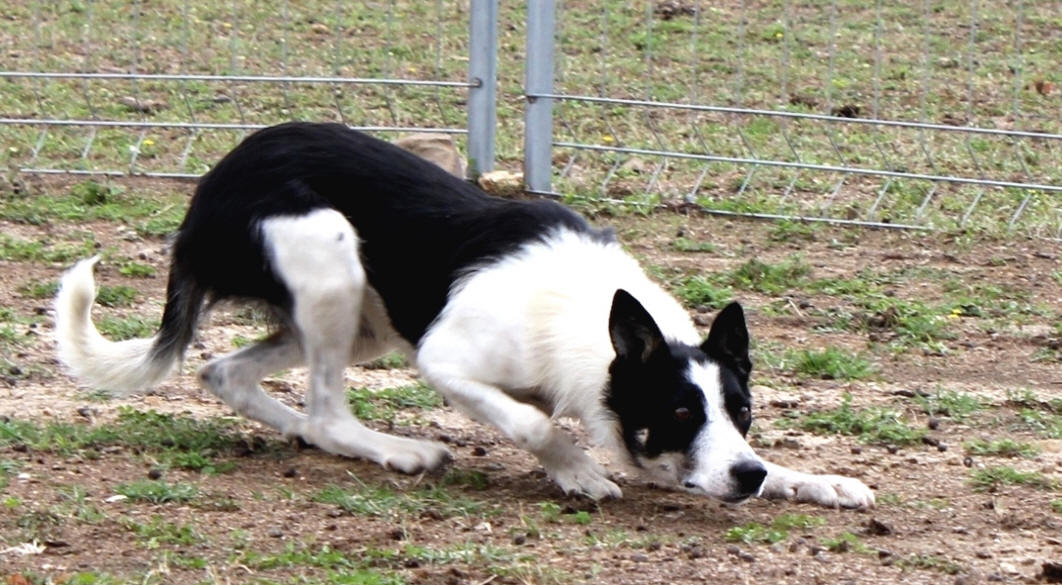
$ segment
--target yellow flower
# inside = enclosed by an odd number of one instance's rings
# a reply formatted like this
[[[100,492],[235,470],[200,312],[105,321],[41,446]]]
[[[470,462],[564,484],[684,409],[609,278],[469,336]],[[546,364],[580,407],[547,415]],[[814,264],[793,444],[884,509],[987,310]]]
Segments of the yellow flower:
[[[602,137],[602,141],[606,144],[611,144],[615,142],[615,138],[613,136],[609,135],[605,135]]]
[[[155,141],[149,138],[148,138],[143,141],[143,145],[146,146],[151,146],[155,144]]]

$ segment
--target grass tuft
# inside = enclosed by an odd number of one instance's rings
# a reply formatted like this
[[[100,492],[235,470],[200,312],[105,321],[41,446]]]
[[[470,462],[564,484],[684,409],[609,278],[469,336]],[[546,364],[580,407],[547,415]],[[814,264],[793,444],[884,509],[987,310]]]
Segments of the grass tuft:
[[[1026,486],[1045,491],[1053,491],[1058,489],[1059,485],[1057,480],[1050,478],[1038,472],[1022,472],[1006,466],[998,466],[975,470],[971,476],[969,482],[976,491],[985,492],[994,492],[1005,486]]]
[[[812,412],[788,422],[783,421],[783,425],[793,424],[801,429],[821,434],[835,434],[853,436],[866,443],[900,445],[916,444],[925,434],[925,430],[913,427],[904,422],[900,413],[894,410],[876,407],[856,409],[852,408],[852,395],[845,392],[841,406],[833,410]]]

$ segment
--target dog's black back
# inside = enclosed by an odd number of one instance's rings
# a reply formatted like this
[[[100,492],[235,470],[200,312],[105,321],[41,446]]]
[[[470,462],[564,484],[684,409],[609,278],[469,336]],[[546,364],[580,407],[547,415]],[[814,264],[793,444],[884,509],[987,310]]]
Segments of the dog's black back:
[[[265,129],[250,136],[202,178],[176,240],[172,272],[197,284],[201,293],[215,301],[230,297],[259,298],[283,310],[290,304],[290,294],[270,270],[258,230],[262,220],[275,216],[301,215],[320,208],[336,208],[350,220],[361,242],[360,250],[370,283],[381,295],[397,332],[414,345],[444,306],[451,284],[462,272],[503,255],[531,239],[542,237],[559,227],[595,233],[580,216],[553,202],[503,200],[488,196],[477,187],[400,148],[337,124],[289,123]]]

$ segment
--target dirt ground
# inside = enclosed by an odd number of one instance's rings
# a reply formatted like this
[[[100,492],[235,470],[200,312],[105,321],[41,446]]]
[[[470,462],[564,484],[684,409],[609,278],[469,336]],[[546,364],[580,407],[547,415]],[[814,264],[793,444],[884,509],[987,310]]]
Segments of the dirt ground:
[[[614,467],[625,497],[596,504],[562,496],[531,458],[494,432],[444,407],[418,416],[416,424],[399,424],[394,432],[448,441],[456,458],[450,472],[478,472],[485,481],[447,484],[449,494],[481,504],[480,512],[351,514],[312,496],[327,486],[361,485],[407,492],[442,483],[439,477],[407,477],[286,442],[258,424],[236,421],[249,446],[228,472],[211,474],[165,468],[163,480],[195,484],[207,502],[153,504],[114,500],[116,486],[159,475],[152,455],[121,448],[89,454],[43,451],[0,440],[0,458],[14,468],[0,498],[0,577],[7,582],[268,583],[663,583],[1003,583],[1060,582],[1054,563],[1062,563],[1062,439],[1021,421],[1015,395],[1035,396],[1044,417],[1057,416],[1049,402],[1062,397],[1059,316],[1062,312],[1062,243],[1041,240],[991,239],[823,227],[780,239],[777,225],[663,211],[652,216],[594,217],[594,222],[615,224],[624,243],[646,264],[693,274],[730,271],[752,258],[775,263],[799,253],[816,278],[851,278],[866,271],[907,275],[888,282],[889,295],[934,304],[955,295],[939,279],[995,287],[1039,310],[1025,316],[992,320],[955,314],[944,350],[891,349],[867,331],[826,325],[822,316],[852,306],[846,298],[802,288],[771,294],[735,289],[749,316],[751,334],[758,349],[841,347],[870,359],[877,371],[865,380],[820,379],[757,363],[753,444],[764,458],[804,470],[854,475],[875,489],[879,504],[869,511],[830,510],[802,504],[759,501],[736,507],[651,486],[628,470]],[[113,421],[122,405],[204,419],[230,416],[230,411],[196,385],[193,372],[205,359],[230,350],[236,335],[252,338],[261,333],[224,310],[214,313],[183,368],[150,395],[103,401],[78,387],[56,367],[49,300],[26,295],[26,284],[57,279],[64,265],[1,261],[0,305],[36,319],[15,325],[34,341],[12,348],[0,394],[0,416],[43,424],[57,419],[95,426]],[[96,308],[96,316],[134,314],[159,317],[166,274],[165,240],[132,236],[125,226],[110,222],[34,225],[4,222],[0,231],[15,238],[60,239],[74,231],[91,230],[103,248],[157,268],[156,278],[128,278],[106,263],[96,273],[101,285],[131,285],[143,293],[131,308]],[[899,447],[779,427],[783,418],[838,406],[847,391],[856,410],[885,406],[901,411],[912,428],[931,428],[925,442]],[[263,563],[260,557],[300,551],[332,550],[362,560],[372,551],[391,551],[368,565],[381,580],[342,580],[336,564],[317,560]],[[798,514],[822,519],[820,525],[794,529],[776,543],[726,538],[732,529]],[[911,398],[944,391],[978,397],[986,407],[965,417],[929,416]],[[973,472],[1001,465],[1041,474],[1047,486],[1004,484],[985,492],[970,483]],[[201,537],[181,544],[149,539],[130,530],[129,518],[143,523],[155,518],[192,527]],[[349,369],[348,384],[373,388],[401,386],[416,380],[413,370]],[[1017,440],[1035,446],[1035,455],[1017,458],[972,454],[964,444],[977,438]],[[301,371],[271,377],[269,386],[282,400],[297,406],[303,386]],[[92,518],[79,518],[70,506],[70,487],[79,487]],[[680,252],[673,244],[679,238],[713,244],[709,252]],[[45,548],[29,555],[23,545],[33,537]],[[412,551],[446,549],[465,553],[433,556]],[[709,323],[711,311],[695,311],[699,325]]]

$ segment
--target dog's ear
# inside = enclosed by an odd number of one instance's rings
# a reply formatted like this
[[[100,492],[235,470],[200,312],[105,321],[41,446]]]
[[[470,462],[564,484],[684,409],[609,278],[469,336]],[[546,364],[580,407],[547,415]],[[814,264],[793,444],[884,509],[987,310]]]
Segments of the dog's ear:
[[[752,364],[749,358],[749,336],[742,307],[734,301],[722,309],[713,321],[709,334],[701,346],[701,350],[711,358],[736,370],[743,378],[747,379],[751,371]]]
[[[661,349],[665,344],[662,333],[653,319],[638,300],[623,289],[618,289],[614,295],[609,321],[609,334],[618,359],[630,359],[647,362],[652,354]]]

